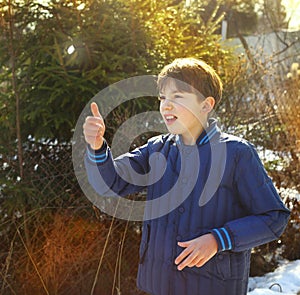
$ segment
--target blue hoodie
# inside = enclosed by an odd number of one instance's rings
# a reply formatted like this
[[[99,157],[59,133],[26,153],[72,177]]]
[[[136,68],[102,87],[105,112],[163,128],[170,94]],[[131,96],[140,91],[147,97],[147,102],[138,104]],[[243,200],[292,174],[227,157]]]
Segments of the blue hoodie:
[[[150,139],[145,145],[130,152],[113,159],[110,149],[106,143],[97,152],[87,148],[85,164],[90,184],[100,196],[124,196],[147,189],[147,200],[144,212],[143,230],[139,253],[140,257],[137,282],[138,288],[152,295],[242,295],[247,293],[251,248],[264,244],[278,238],[283,232],[287,224],[290,213],[281,200],[271,180],[268,176],[252,144],[243,139],[221,132],[215,120],[211,119],[207,130],[203,131],[194,146],[185,146],[180,136],[171,134],[161,135]],[[186,267],[181,271],[177,270],[174,260],[184,249],[177,245],[178,241],[187,241],[208,233],[213,234],[218,244],[218,253],[202,267]],[[145,176],[137,180],[140,175]]]

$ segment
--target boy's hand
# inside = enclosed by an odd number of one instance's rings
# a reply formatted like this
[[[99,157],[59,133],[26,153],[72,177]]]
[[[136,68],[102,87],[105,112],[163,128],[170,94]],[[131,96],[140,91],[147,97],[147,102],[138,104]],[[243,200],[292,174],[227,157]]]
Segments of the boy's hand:
[[[206,262],[212,258],[217,252],[218,247],[217,242],[212,234],[206,234],[204,235],[189,241],[183,242],[178,242],[178,245],[185,248],[181,254],[175,259],[175,264],[178,265],[177,269],[180,270],[184,269],[184,267],[195,267],[193,266],[199,267],[203,266]]]
[[[103,143],[103,138],[105,131],[105,126],[104,121],[99,111],[97,104],[94,101],[91,105],[91,111],[93,116],[89,116],[87,117],[83,126],[83,132],[85,137],[85,141],[89,144],[90,144],[91,148],[95,150],[100,149]]]

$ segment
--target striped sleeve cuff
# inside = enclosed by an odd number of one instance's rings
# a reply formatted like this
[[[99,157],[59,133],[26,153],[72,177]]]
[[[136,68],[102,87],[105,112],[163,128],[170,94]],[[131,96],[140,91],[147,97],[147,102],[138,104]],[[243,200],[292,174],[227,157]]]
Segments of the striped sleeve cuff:
[[[232,250],[233,246],[232,240],[228,231],[226,228],[222,227],[223,228],[217,228],[212,230],[211,232],[214,236],[218,244],[218,251]]]
[[[108,147],[106,142],[104,140],[104,142],[102,146],[99,150],[94,150],[89,146],[87,146],[87,149],[86,154],[88,159],[93,163],[97,164],[101,164],[105,162],[108,158]]]

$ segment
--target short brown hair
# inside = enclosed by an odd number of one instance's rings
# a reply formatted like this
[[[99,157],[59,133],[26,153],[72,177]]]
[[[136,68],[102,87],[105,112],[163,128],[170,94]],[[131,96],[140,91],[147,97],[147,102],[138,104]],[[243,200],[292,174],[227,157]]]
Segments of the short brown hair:
[[[158,76],[158,90],[162,91],[170,77],[173,78],[175,82],[176,86],[184,91],[191,92],[195,92],[194,88],[199,91],[204,98],[211,96],[215,99],[215,105],[221,100],[222,94],[222,82],[220,78],[213,68],[203,61],[195,58],[179,58],[174,60],[171,64],[165,66],[162,70]],[[180,84],[180,81],[185,82]]]

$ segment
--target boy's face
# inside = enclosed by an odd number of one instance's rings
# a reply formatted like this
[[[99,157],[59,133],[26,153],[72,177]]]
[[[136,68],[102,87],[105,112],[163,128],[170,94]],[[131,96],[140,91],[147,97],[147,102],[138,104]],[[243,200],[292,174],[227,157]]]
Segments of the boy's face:
[[[169,133],[182,135],[183,142],[189,145],[194,144],[199,136],[202,132],[206,126],[207,122],[207,113],[201,111],[204,101],[200,101],[196,94],[192,92],[188,92],[178,89],[173,79],[169,79],[163,89],[159,94],[160,104],[160,112],[168,129]]]

